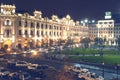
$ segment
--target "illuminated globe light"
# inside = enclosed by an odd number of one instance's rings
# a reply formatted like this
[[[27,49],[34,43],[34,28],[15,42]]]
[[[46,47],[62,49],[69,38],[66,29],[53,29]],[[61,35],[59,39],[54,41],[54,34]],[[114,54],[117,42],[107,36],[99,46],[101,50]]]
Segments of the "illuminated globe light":
[[[95,23],[95,20],[92,20],[92,23]]]
[[[81,23],[84,23],[82,20]]]
[[[85,21],[86,24],[88,21],[88,19],[83,20]]]

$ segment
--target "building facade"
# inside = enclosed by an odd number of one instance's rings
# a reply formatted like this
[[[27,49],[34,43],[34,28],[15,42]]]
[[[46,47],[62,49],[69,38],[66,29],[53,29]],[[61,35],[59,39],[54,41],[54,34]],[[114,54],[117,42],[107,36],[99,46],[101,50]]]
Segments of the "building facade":
[[[120,37],[120,24],[119,23],[115,23],[115,20],[111,19],[106,19],[104,20],[99,20],[96,22],[98,23],[90,26],[89,27],[89,38],[90,36],[91,40],[94,40],[96,38],[102,38],[104,40],[104,44],[106,45],[110,45],[115,46],[117,45],[117,38]]]
[[[0,48],[4,48],[2,47],[9,48],[20,48],[18,49],[26,48],[30,48],[43,46],[45,45],[50,46],[52,43],[53,47],[59,40],[63,40],[65,43],[68,39],[68,38],[72,39],[75,42],[80,42],[80,39],[86,36],[87,37],[88,35],[88,31],[87,33],[88,28],[85,26],[80,25],[78,21],[75,22],[69,15],[60,19],[57,15],[53,15],[50,19],[47,17],[42,17],[42,12],[40,11],[34,11],[33,14],[35,15],[30,15],[29,13],[25,13],[21,14],[22,13],[16,13],[16,7],[15,5],[11,5],[1,4],[0,9],[1,10],[0,13]]]

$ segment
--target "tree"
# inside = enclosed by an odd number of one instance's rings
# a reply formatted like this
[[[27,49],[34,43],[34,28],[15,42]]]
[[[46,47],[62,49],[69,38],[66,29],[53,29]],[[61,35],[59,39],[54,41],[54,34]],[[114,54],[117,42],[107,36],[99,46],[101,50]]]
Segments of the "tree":
[[[95,37],[97,38],[94,39],[95,45],[103,45],[104,41],[102,38]]]
[[[102,50],[103,50],[104,46],[104,41],[106,41],[101,38],[96,37],[94,40],[96,46],[97,44],[99,46],[99,50],[98,55],[99,53],[101,57],[103,57],[103,53],[104,54]]]
[[[54,42],[51,38],[49,41],[49,45],[52,46],[53,46]]]
[[[85,48],[88,48],[89,46],[90,40],[91,42],[90,38],[83,38],[81,41],[81,43],[83,43]]]
[[[120,37],[118,37],[117,40],[118,46],[119,51],[120,49]]]

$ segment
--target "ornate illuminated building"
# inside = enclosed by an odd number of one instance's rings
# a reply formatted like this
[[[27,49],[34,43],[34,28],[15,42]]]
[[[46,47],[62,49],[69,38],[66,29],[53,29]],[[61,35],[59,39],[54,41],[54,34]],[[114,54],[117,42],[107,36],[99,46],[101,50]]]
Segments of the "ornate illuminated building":
[[[57,15],[53,15],[50,20],[48,17],[42,17],[42,12],[40,11],[34,11],[33,14],[34,14],[33,16],[27,13],[22,13],[24,14],[18,13],[16,13],[16,9],[15,5],[9,5],[1,4],[0,9],[1,7],[0,18],[0,49],[1,47],[22,48],[27,48],[38,47],[47,44],[49,47],[51,42],[53,46],[54,45],[58,42],[62,40],[64,42],[65,42],[69,39],[73,40],[73,42],[79,42],[81,38],[89,36],[88,35],[88,28],[85,26],[80,25],[78,21],[76,23],[68,14],[67,16],[60,19]]]

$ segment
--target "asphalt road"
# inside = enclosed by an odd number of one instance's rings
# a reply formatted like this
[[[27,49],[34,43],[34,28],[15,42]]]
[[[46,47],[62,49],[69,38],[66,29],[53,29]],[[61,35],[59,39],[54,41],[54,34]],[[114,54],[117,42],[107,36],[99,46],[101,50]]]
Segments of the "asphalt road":
[[[118,75],[119,80],[120,78],[120,70],[118,70],[118,74],[117,74],[117,70],[113,69],[109,69],[104,67],[104,68],[99,66],[98,68],[98,66],[88,65],[84,64],[80,64],[82,68],[86,68],[89,69],[90,72],[93,72],[97,74],[98,75],[104,76],[102,75],[104,75],[105,80],[109,80],[113,78],[117,78]]]

